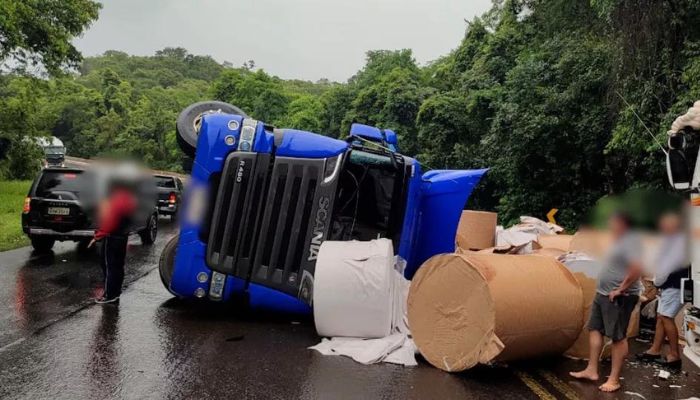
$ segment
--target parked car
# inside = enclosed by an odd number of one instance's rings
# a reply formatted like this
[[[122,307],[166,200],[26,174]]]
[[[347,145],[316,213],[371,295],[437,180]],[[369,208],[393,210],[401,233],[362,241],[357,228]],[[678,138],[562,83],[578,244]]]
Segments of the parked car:
[[[105,195],[111,174],[102,171],[71,168],[45,168],[36,177],[25,200],[21,218],[23,231],[27,234],[35,251],[49,251],[57,241],[76,241],[83,247],[92,239],[96,226],[97,205]],[[158,214],[155,205],[155,183],[150,179],[139,182],[138,195],[151,200],[139,201],[133,224],[129,229],[131,233],[138,234],[144,244],[152,244],[156,239]]]
[[[166,245],[159,267],[162,281],[171,294],[184,298],[205,298],[222,302],[234,297],[247,299],[251,307],[306,313],[311,310],[315,264],[320,246],[324,240],[369,240],[381,237],[392,239],[396,253],[407,261],[406,275],[410,278],[423,261],[435,254],[454,251],[454,240],[459,217],[469,195],[486,170],[458,171],[436,170],[424,173],[417,160],[397,153],[397,135],[392,131],[354,123],[346,141],[305,131],[275,128],[248,117],[238,108],[222,102],[203,102],[191,105],[182,112],[177,122],[178,142],[185,153],[196,156],[181,208],[180,235]]]
[[[154,175],[155,182],[157,187],[157,205],[159,214],[169,215],[173,221],[176,219],[181,199],[181,195],[183,188],[183,184],[180,178],[166,175]]]

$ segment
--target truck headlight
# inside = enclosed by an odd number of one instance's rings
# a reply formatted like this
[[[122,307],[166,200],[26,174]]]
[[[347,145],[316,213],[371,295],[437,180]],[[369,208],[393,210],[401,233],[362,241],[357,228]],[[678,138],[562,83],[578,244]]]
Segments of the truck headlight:
[[[240,134],[238,146],[238,151],[250,151],[253,147],[253,143],[258,123],[258,121],[250,118],[245,118],[243,121]]]

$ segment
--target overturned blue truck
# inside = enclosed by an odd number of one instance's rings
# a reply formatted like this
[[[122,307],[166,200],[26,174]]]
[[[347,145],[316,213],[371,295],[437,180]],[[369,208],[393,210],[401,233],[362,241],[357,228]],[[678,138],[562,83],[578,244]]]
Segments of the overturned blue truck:
[[[436,254],[454,251],[454,237],[461,212],[470,194],[486,170],[434,170],[424,173],[418,161],[399,153],[397,135],[392,131],[354,123],[348,137],[342,140],[300,130],[276,128],[251,118],[235,106],[220,102],[202,102],[191,105],[181,113],[177,123],[177,135],[181,150],[194,157],[191,175],[180,212],[180,234],[167,244],[162,254],[159,267],[161,279],[168,290],[178,297],[226,301],[234,298],[243,299],[250,307],[297,313],[309,313],[312,307],[315,262],[320,245],[326,240],[372,240],[380,237],[392,240],[395,252],[406,261],[406,277],[410,279],[423,261]]]

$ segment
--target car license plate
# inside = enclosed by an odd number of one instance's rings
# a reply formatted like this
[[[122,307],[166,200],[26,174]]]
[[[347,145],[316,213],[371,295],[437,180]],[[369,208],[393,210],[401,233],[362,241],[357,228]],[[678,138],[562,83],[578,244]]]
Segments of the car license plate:
[[[70,210],[68,209],[70,208],[60,207],[49,207],[48,210],[48,214],[51,215],[69,215]]]

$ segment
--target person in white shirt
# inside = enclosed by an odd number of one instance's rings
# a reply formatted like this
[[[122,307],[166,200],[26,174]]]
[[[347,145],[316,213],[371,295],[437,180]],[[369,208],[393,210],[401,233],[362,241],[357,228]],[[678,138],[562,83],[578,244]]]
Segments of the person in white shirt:
[[[682,307],[680,288],[681,278],[687,277],[689,263],[687,238],[683,231],[681,216],[675,213],[669,213],[662,216],[659,223],[659,228],[662,235],[662,240],[655,260],[656,272],[654,279],[654,284],[659,290],[658,298],[657,317],[654,340],[650,349],[637,355],[638,360],[657,362],[669,369],[679,370],[681,366],[680,347],[678,343],[679,334],[674,319]],[[665,338],[668,338],[669,346],[669,351],[664,360],[662,353]]]

